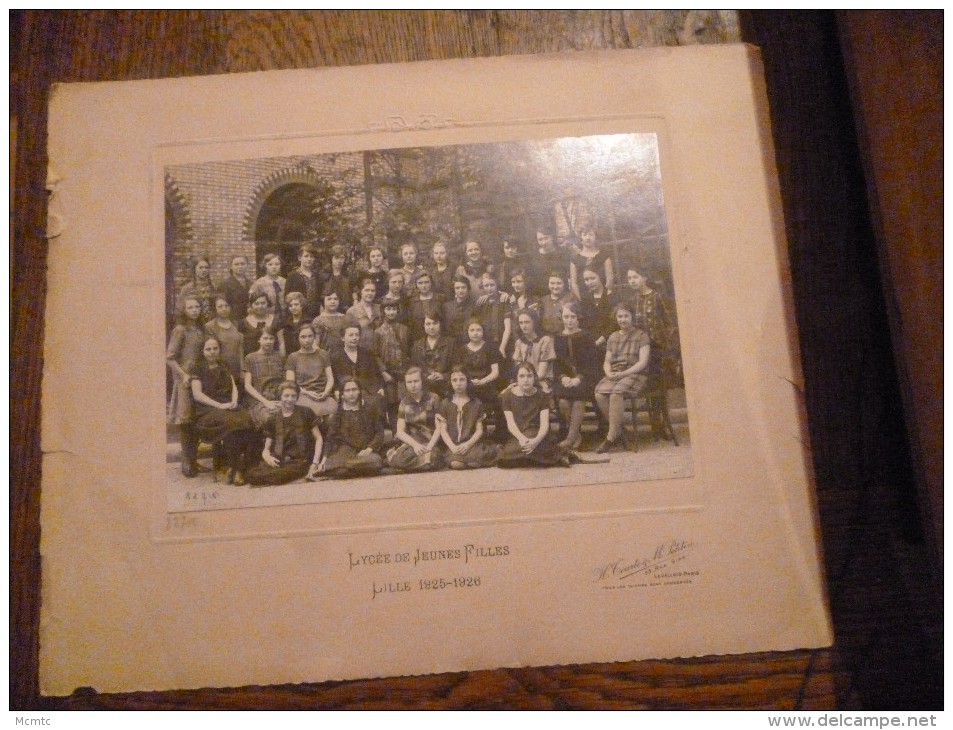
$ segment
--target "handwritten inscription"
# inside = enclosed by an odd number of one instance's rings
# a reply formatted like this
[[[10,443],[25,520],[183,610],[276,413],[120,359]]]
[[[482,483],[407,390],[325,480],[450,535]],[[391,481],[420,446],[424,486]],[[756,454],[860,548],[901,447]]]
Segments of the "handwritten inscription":
[[[166,522],[165,527],[166,531],[180,530],[195,527],[198,523],[198,518],[193,516],[181,514],[166,515]]]
[[[691,540],[674,539],[658,545],[650,552],[632,559],[619,559],[599,567],[596,571],[595,582],[601,584],[603,588],[641,588],[665,585],[690,584],[700,575],[700,570],[692,570],[686,561],[697,545]]]
[[[217,502],[221,496],[218,490],[199,490],[197,491],[187,491],[185,494],[185,501],[187,505],[208,505]]]

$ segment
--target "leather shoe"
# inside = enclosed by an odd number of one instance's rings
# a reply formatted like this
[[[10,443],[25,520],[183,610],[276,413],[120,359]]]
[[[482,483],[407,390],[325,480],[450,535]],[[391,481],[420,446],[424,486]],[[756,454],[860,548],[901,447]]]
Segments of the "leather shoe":
[[[183,476],[187,478],[193,478],[197,476],[197,470],[194,463],[185,461],[182,464],[181,468]]]
[[[236,486],[243,486],[247,484],[245,477],[242,471],[236,470],[234,474],[234,478],[233,483]]]
[[[621,444],[617,441],[606,439],[596,448],[595,452],[600,454],[618,451],[622,448]]]

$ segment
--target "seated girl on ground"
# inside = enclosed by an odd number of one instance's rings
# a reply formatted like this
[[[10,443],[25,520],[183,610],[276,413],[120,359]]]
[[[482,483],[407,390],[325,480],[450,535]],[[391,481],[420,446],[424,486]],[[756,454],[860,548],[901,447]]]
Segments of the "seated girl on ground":
[[[322,459],[316,471],[316,476],[345,478],[378,474],[383,469],[383,460],[378,452],[383,445],[384,435],[381,413],[378,406],[380,399],[366,399],[356,378],[347,375],[341,381],[341,398],[337,410],[331,417],[325,444],[326,457]]]
[[[264,486],[281,485],[307,477],[313,477],[317,472],[323,448],[323,439],[315,416],[309,409],[296,405],[300,389],[295,382],[285,381],[279,387],[280,408],[268,418],[263,431],[265,440],[261,454],[262,462],[250,469],[247,475],[248,483],[254,486]]]
[[[387,452],[388,467],[410,471],[426,470],[434,468],[437,464],[435,449],[441,437],[435,419],[439,399],[424,388],[422,370],[418,367],[412,367],[405,372],[404,379],[407,393],[398,406],[395,436],[401,443]]]
[[[444,463],[452,469],[484,468],[495,465],[500,448],[495,444],[489,444],[483,438],[485,431],[485,413],[482,403],[469,395],[469,380],[463,366],[450,367],[449,378],[452,395],[439,404],[436,416],[436,421],[443,442],[447,449],[443,456]]]
[[[523,362],[517,368],[516,383],[505,390],[500,400],[510,437],[504,445],[497,464],[500,468],[511,468],[527,466],[570,466],[568,452],[557,444],[555,435],[550,432],[549,396],[538,387],[536,369],[528,362]]]

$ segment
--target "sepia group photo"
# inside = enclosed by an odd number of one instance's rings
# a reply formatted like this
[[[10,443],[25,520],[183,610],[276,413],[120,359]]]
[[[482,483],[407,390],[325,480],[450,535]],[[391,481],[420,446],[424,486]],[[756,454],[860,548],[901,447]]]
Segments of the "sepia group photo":
[[[678,301],[664,196],[657,134],[637,133],[445,146],[411,147],[164,165],[166,372],[166,487],[169,512],[633,482],[633,486],[694,475]]]

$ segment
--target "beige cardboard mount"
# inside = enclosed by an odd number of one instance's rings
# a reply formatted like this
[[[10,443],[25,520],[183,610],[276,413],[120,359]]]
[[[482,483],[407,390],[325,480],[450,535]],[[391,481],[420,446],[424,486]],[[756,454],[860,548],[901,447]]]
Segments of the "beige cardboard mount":
[[[120,691],[270,684],[492,668],[724,654],[827,646],[832,638],[824,597],[783,225],[758,52],[746,46],[714,46],[288,71],[152,81],[60,85],[54,91],[50,113],[51,215],[59,234],[51,239],[43,401],[41,689],[46,694],[66,694],[81,686]],[[680,479],[418,496],[170,512],[167,503],[164,347],[163,165],[358,150],[645,132],[657,135],[682,345],[693,471]]]

